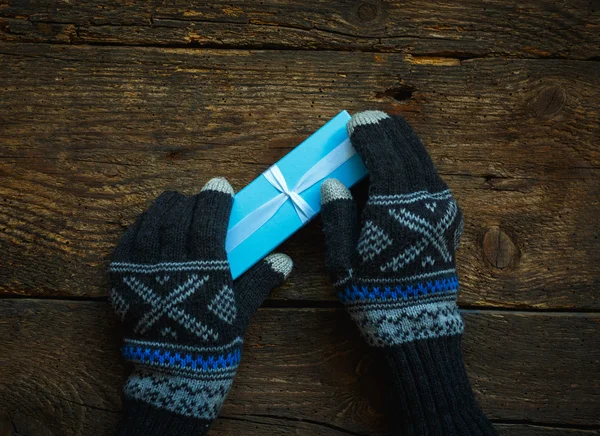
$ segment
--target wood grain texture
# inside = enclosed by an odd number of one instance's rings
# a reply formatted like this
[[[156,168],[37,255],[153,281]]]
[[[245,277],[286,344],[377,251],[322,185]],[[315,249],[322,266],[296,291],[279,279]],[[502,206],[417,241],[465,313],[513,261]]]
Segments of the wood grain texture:
[[[459,58],[478,56],[510,56],[544,58],[552,57],[586,59],[600,57],[600,9],[596,2],[585,0],[562,2],[549,2],[541,0],[515,0],[495,1],[463,0],[447,3],[430,0],[389,1],[379,0],[351,1],[305,1],[273,0],[254,2],[248,0],[193,2],[180,0],[169,2],[155,0],[140,2],[105,1],[69,2],[9,0],[0,5],[0,40],[37,42],[222,47],[314,49],[390,51],[430,56],[448,56]]]
[[[472,306],[598,309],[597,285],[600,274],[599,218],[600,214],[600,140],[600,79],[594,62],[551,60],[478,60],[448,63],[422,62],[397,54],[272,51],[233,51],[11,44],[0,45],[0,75],[3,97],[0,101],[0,249],[5,254],[0,261],[0,292],[6,295],[102,297],[108,292],[104,273],[108,256],[123,229],[164,189],[195,193],[210,176],[226,175],[239,190],[341,109],[377,108],[405,115],[425,141],[439,169],[455,193],[467,216],[466,232],[459,256],[459,269],[463,280],[462,305]],[[276,299],[333,300],[325,271],[319,225],[316,221],[281,247],[297,261],[290,283],[272,296]]]
[[[244,356],[234,388],[222,412],[215,434],[230,434],[236,429],[273,427],[272,434],[387,434],[382,416],[384,388],[377,354],[367,350],[343,309],[270,309],[259,310],[246,337]],[[121,362],[118,351],[120,339],[119,325],[107,303],[21,299],[0,301],[0,406],[18,426],[33,426],[44,431],[29,433],[37,435],[109,434],[118,418],[121,386],[127,370]],[[467,331],[464,341],[465,359],[474,389],[484,409],[493,420],[569,425],[599,425],[598,406],[600,387],[597,370],[600,360],[599,317],[595,315],[502,313],[504,312],[466,312]],[[533,435],[534,431],[513,432],[509,428],[505,434]],[[249,430],[243,434],[258,434]]]

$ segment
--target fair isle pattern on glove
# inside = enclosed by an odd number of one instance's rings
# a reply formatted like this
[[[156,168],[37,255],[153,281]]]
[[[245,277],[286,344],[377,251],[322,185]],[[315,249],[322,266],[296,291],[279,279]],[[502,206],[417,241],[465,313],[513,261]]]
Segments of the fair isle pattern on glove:
[[[322,185],[325,230],[330,247],[328,261],[339,297],[369,344],[378,347],[389,346],[424,339],[458,335],[465,329],[456,304],[458,285],[455,266],[455,253],[463,228],[462,214],[450,191],[438,175],[424,147],[403,119],[390,117],[382,112],[369,111],[358,114],[351,120],[348,127],[353,144],[362,155],[371,173],[371,183],[368,201],[362,217],[363,225],[358,238],[350,236],[355,232],[342,226],[357,227],[357,222],[339,224],[339,216],[356,215],[351,197],[342,184],[336,180],[328,180]],[[327,224],[329,216],[335,216],[335,226]]]
[[[357,277],[349,277],[340,283],[338,295],[361,330],[368,343],[373,346],[393,345],[416,340],[461,334],[463,330],[463,323],[456,305],[458,282],[454,265],[454,253],[462,231],[462,219],[458,208],[448,189],[437,193],[422,191],[414,193],[383,196],[374,196],[368,200],[368,207],[372,208],[371,220],[366,221],[357,246],[359,261],[358,271],[370,269],[373,273]],[[387,274],[404,275],[400,277],[387,278]]]
[[[494,428],[476,403],[462,361],[460,342],[464,327],[457,305],[458,283],[455,254],[464,227],[462,213],[448,188],[439,176],[424,146],[406,121],[377,111],[368,111],[354,115],[348,125],[348,132],[351,140],[369,170],[369,196],[361,218],[360,232],[356,208],[350,192],[337,180],[331,179],[323,183],[321,191],[323,226],[326,241],[328,268],[337,293],[369,345],[378,348],[386,366],[389,412],[396,434],[411,436],[455,436],[496,435]]]
[[[112,288],[110,296],[115,311],[125,324],[124,358],[133,364],[134,370],[124,386],[125,416],[118,431],[118,435],[203,435],[217,415],[232,385],[241,357],[244,334],[251,317],[272,288],[280,284],[291,270],[291,260],[285,255],[275,254],[268,257],[235,282],[232,281],[225,252],[225,238],[234,191],[226,180],[218,178],[210,180],[198,195],[187,197],[175,192],[165,192],[125,233],[116,249],[109,269]]]

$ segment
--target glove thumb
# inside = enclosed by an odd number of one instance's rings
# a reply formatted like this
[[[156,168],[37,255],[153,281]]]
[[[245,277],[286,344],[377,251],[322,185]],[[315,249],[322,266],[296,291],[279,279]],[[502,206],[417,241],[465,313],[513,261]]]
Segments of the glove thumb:
[[[349,275],[352,267],[352,256],[355,250],[358,239],[359,232],[356,205],[349,190],[338,179],[328,179],[321,185],[321,196],[323,229],[326,245],[326,261],[331,279],[334,284]]]

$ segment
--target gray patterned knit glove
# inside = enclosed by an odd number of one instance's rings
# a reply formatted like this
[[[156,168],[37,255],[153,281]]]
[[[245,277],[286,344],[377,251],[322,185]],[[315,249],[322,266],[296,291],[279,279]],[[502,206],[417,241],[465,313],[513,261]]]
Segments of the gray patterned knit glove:
[[[392,410],[391,416],[402,435],[494,435],[495,431],[475,402],[463,365],[460,348],[460,339],[464,326],[457,305],[458,280],[456,274],[455,254],[463,229],[462,214],[449,189],[439,176],[424,146],[406,121],[378,111],[367,111],[355,115],[348,124],[349,137],[370,171],[369,196],[362,217],[360,233],[356,208],[349,191],[337,180],[328,180],[322,186],[322,215],[327,246],[327,265],[339,296],[369,345],[382,350],[388,371]]]
[[[165,192],[124,234],[115,251],[110,266],[111,302],[125,325],[124,358],[133,363],[134,370],[124,386],[124,403],[125,415],[118,430],[117,435],[169,436],[204,435],[217,415],[232,384],[241,356],[243,337],[251,317],[272,289],[282,283],[293,267],[291,259],[283,254],[270,255],[234,282],[231,277],[225,250],[225,240],[234,191],[225,179],[217,178],[209,181],[198,195],[187,197],[175,192]]]

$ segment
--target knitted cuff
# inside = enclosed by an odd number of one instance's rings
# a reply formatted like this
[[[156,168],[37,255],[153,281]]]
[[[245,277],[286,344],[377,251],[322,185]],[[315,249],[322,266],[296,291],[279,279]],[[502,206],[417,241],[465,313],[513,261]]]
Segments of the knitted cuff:
[[[124,414],[115,436],[201,436],[207,434],[211,421],[186,417],[166,410],[157,409],[146,403],[126,398],[124,401]]]
[[[375,347],[390,347],[401,344],[426,339],[460,335],[465,329],[456,302],[459,283],[455,274],[434,280],[420,281],[407,281],[407,283],[395,285],[349,285],[338,292],[338,296],[357,325],[368,344]]]
[[[231,387],[241,356],[242,339],[238,337],[229,344],[213,347],[195,347],[126,338],[123,353],[124,357],[136,366],[124,386],[125,406],[126,415],[121,426],[119,436],[140,435],[149,436],[178,435],[182,436],[204,434],[212,421],[216,418],[228,392]]]
[[[463,363],[461,349],[461,335],[456,335],[405,343],[391,347],[382,348],[389,375],[390,416],[398,433],[407,436],[443,436],[497,435],[497,432],[476,403]]]

